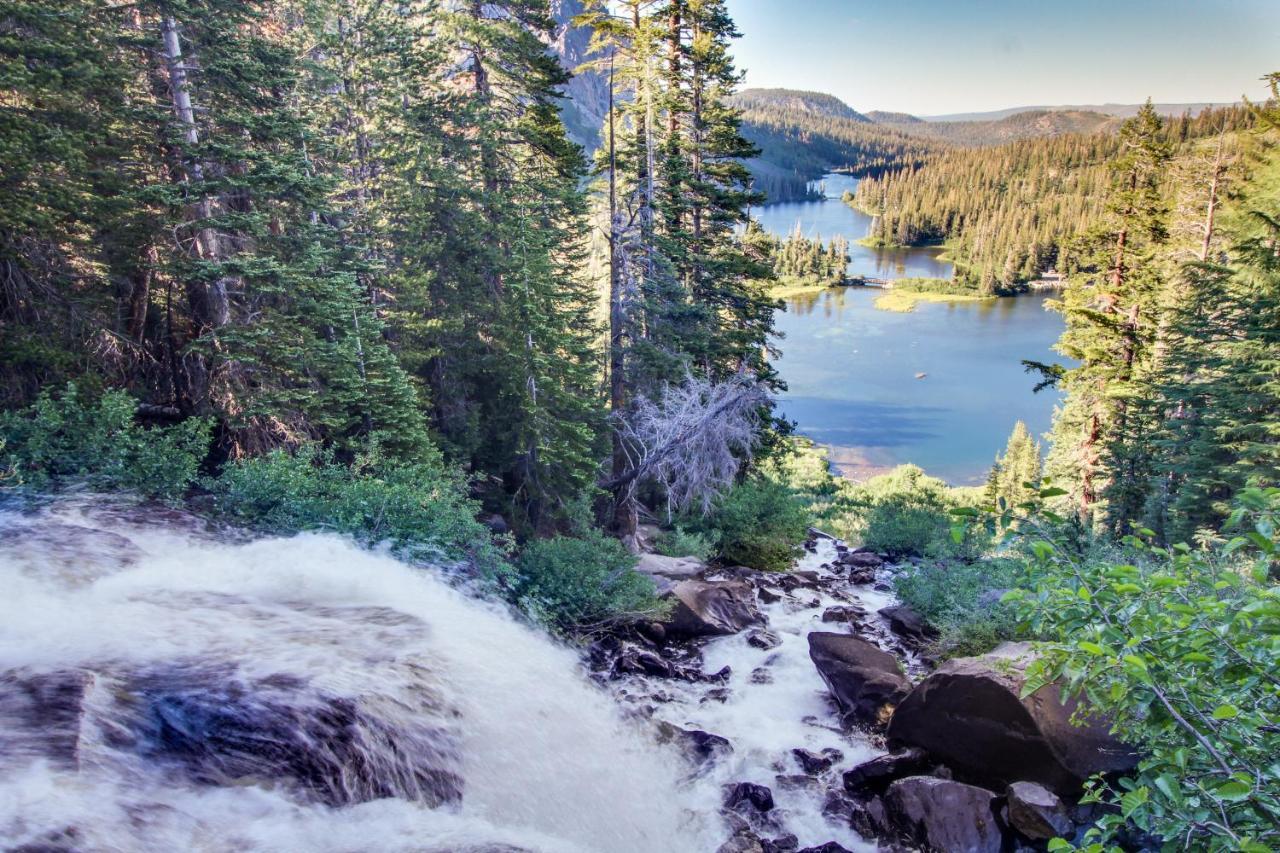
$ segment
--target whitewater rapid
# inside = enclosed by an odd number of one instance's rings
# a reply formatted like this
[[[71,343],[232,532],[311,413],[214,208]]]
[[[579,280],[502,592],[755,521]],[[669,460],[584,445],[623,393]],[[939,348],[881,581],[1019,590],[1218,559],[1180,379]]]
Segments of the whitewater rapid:
[[[203,531],[198,523],[157,510],[115,509],[106,500],[82,499],[33,513],[0,512],[0,669],[11,697],[52,673],[84,688],[71,724],[74,760],[57,760],[29,706],[0,701],[0,839],[5,847],[44,843],[50,849],[150,851],[451,851],[504,849],[547,851],[713,851],[724,838],[718,779],[692,778],[685,758],[655,742],[650,726],[623,718],[613,697],[583,677],[576,653],[515,619],[504,608],[468,597],[436,574],[325,534],[237,542]],[[345,738],[342,754],[319,756],[322,772],[296,785],[242,771],[260,759],[257,746],[229,762],[200,745],[201,737],[219,737],[244,747],[238,719],[269,715],[288,750],[266,744],[262,751],[285,763],[298,743],[323,751],[312,727],[333,725]]]

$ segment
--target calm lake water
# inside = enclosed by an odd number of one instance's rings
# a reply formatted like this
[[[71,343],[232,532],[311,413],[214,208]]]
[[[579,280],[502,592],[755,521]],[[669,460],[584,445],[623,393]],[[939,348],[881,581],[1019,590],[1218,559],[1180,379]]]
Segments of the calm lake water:
[[[834,465],[845,475],[860,480],[908,461],[956,485],[982,483],[996,453],[1001,450],[1015,422],[1021,418],[1036,436],[1047,431],[1057,396],[1052,392],[1032,393],[1036,378],[1023,372],[1021,359],[1056,360],[1051,348],[1063,329],[1061,317],[1044,309],[1044,294],[968,303],[920,303],[913,313],[894,313],[873,308],[878,289],[854,287],[792,298],[777,319],[783,353],[776,364],[789,389],[780,400],[783,414],[798,423],[798,430],[828,448]],[[845,236],[852,241],[866,235],[870,219],[839,201],[841,193],[857,184],[847,176],[833,175],[826,178],[827,201],[770,205],[754,212],[764,227],[784,235],[798,223],[806,235]],[[887,278],[951,275],[951,268],[930,249],[887,251],[852,246],[851,273]]]

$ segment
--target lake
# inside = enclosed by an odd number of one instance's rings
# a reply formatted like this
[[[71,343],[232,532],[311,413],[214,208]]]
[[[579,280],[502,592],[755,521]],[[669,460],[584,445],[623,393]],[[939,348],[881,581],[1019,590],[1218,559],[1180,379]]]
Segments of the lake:
[[[1062,318],[1044,309],[1045,294],[963,303],[920,303],[912,313],[894,313],[873,308],[879,289],[852,286],[789,298],[775,325],[783,336],[777,367],[788,388],[781,398],[781,413],[796,422],[800,431],[828,449],[833,465],[844,475],[860,480],[909,461],[957,486],[981,483],[1017,420],[1024,420],[1035,436],[1047,431],[1058,394],[1031,392],[1037,378],[1024,372],[1020,360],[1055,361],[1051,348],[1063,329]],[[844,236],[852,241],[865,236],[871,219],[839,201],[841,193],[857,185],[849,176],[831,175],[824,180],[828,200],[765,206],[753,212],[764,227],[777,234],[790,233],[798,221],[805,235]],[[934,249],[881,250],[852,245],[850,273],[890,279],[915,276],[950,277],[951,268]]]

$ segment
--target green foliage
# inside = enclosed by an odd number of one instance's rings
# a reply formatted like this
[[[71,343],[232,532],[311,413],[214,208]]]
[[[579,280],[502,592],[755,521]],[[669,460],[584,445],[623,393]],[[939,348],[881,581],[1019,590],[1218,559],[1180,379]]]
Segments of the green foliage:
[[[703,561],[710,559],[715,553],[716,543],[719,539],[719,532],[714,530],[702,532],[688,530],[677,524],[673,530],[665,531],[658,537],[654,544],[654,551],[661,555],[676,557],[692,556]]]
[[[838,535],[858,540],[865,546],[895,558],[914,557],[973,559],[981,551],[986,540],[977,532],[968,533],[959,543],[952,539],[950,513],[953,508],[974,502],[965,491],[951,488],[942,480],[928,476],[917,466],[903,465],[886,474],[844,488],[839,502],[844,523],[839,526]]]
[[[800,554],[810,522],[810,516],[804,504],[794,490],[784,483],[767,476],[755,476],[738,485],[718,501],[714,511],[706,523],[720,531],[719,550],[721,557],[728,562],[766,571],[786,571]]]
[[[412,561],[471,560],[484,570],[499,568],[501,552],[487,529],[475,519],[479,506],[466,497],[466,482],[436,456],[409,463],[384,459],[375,443],[348,466],[336,461],[332,453],[309,444],[293,454],[282,450],[232,463],[218,477],[207,482],[215,511],[229,520],[271,533],[286,534],[315,529],[346,534],[367,545],[389,544],[397,555]]]
[[[910,606],[941,634],[933,644],[935,655],[939,657],[965,656],[985,653],[1003,641],[1024,638],[1012,608],[1001,600],[1004,593],[1014,588],[1025,574],[1021,561],[1008,557],[992,557],[969,562],[960,561],[930,560],[905,566],[893,579],[895,591],[902,602]]]
[[[1042,457],[1040,444],[1033,439],[1023,422],[1018,420],[1009,438],[1004,453],[997,457],[987,480],[984,492],[984,499],[989,506],[1002,508],[1011,506],[1016,507],[1036,498],[1042,477]]]
[[[903,165],[862,181],[849,203],[877,217],[869,239],[894,245],[926,245],[945,241],[956,262],[956,276],[985,295],[1016,291],[1051,268],[1067,273],[1075,267],[1074,236],[1102,217],[1110,179],[1107,163],[1128,149],[1115,133],[1099,132],[1023,139],[983,148],[939,147],[923,157],[923,165]],[[1248,111],[1238,107],[1169,120],[1161,132],[1161,139],[1181,145],[1185,153],[1196,139],[1249,126]],[[899,126],[916,134],[940,126],[929,122],[922,127]]]
[[[637,559],[617,540],[593,531],[577,538],[560,536],[530,542],[518,558],[510,592],[515,602],[548,626],[564,630],[587,627],[622,615],[659,613],[661,608],[652,579],[633,571]]]
[[[1185,545],[1163,548],[1148,545],[1149,529],[1124,538],[1122,553],[1103,560],[1079,548],[1060,519],[1048,512],[1026,521],[1020,534],[1031,555],[1023,587],[1006,596],[1027,630],[1048,640],[1025,688],[1029,691],[1060,677],[1070,693],[1082,694],[1092,706],[1112,717],[1117,734],[1140,747],[1144,755],[1136,771],[1120,779],[1092,779],[1087,799],[1114,805],[1091,832],[1093,842],[1110,843],[1127,824],[1165,840],[1167,849],[1185,849],[1191,841],[1198,850],[1266,850],[1280,843],[1280,734],[1274,724],[1280,716],[1280,685],[1273,666],[1280,649],[1280,589],[1274,581],[1280,547],[1275,524],[1280,515],[1280,490],[1245,490],[1229,523],[1239,534],[1200,550]]]
[[[845,283],[847,270],[850,259],[848,240],[839,236],[824,244],[820,235],[811,239],[803,235],[798,226],[785,240],[764,231],[756,220],[750,220],[743,238],[743,243],[749,250],[765,255],[776,277],[783,282],[804,282],[824,286],[837,286]]]
[[[95,490],[132,492],[137,495],[171,501],[181,499],[195,479],[209,446],[210,422],[194,418],[169,427],[144,428],[136,420],[137,401],[123,391],[109,391],[97,400],[90,400],[73,384],[68,384],[59,396],[43,391],[29,408],[0,414],[0,470],[10,469],[11,484],[37,491],[81,484]]]

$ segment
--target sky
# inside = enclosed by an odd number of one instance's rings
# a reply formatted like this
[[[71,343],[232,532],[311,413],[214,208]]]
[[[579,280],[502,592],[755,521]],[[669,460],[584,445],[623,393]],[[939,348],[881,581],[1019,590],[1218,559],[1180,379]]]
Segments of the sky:
[[[895,110],[925,115],[979,111],[1031,105],[1137,103],[1149,97],[1158,102],[1231,102],[1245,95],[1260,97],[1266,90],[1259,77],[1280,68],[1280,0],[726,0],[742,36],[733,46],[739,68],[746,71],[746,86],[810,89],[836,95],[858,110]]]

